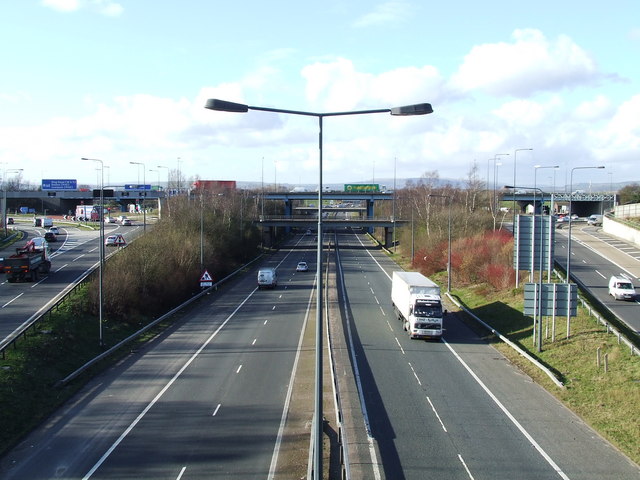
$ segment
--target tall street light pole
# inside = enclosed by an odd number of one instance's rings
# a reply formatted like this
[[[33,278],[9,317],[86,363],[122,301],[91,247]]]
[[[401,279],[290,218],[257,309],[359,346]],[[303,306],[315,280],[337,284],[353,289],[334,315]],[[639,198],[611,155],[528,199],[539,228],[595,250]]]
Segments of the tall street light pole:
[[[516,176],[517,154],[520,151],[532,151],[532,148],[520,148],[514,150],[514,155],[513,178],[513,185],[517,184]],[[515,233],[516,210],[515,192],[514,190],[513,203],[513,229]],[[517,271],[516,274],[517,276]]]
[[[318,113],[266,107],[252,106],[216,99],[208,99],[205,108],[217,111],[244,113],[253,110],[314,117],[318,119],[319,129],[319,166],[318,189],[318,206],[317,259],[316,278],[318,286],[317,296],[316,319],[315,377],[314,431],[313,436],[314,441],[313,462],[314,479],[322,478],[322,360],[322,265],[323,229],[322,214],[323,190],[323,170],[322,166],[323,158],[323,121],[325,117],[359,115],[381,113],[390,113],[391,115],[404,116],[429,114],[433,112],[432,106],[428,103],[418,104],[392,108],[324,113]]]
[[[169,202],[169,181],[170,171],[169,167],[161,165],[157,165],[156,168],[161,169],[166,169],[167,171],[167,182],[165,192],[165,200],[167,208],[167,212],[170,217]]]
[[[534,315],[533,332],[533,342],[537,347],[538,352],[542,352],[542,282],[544,249],[544,223],[541,223],[539,237],[540,248],[539,255],[539,277],[538,281],[536,309],[537,315]],[[532,249],[532,270],[530,283],[533,283],[533,275],[535,251]],[[529,187],[514,186],[506,186],[503,188],[518,189],[533,189]],[[534,210],[533,221],[533,233],[535,233],[535,212]],[[534,187],[534,191],[539,191],[542,198],[543,194],[541,189]],[[514,252],[516,256],[520,253],[518,252]],[[551,228],[550,219],[549,221],[549,228]],[[549,259],[551,258],[549,254]]]
[[[572,218],[573,210],[572,212],[573,184],[573,174],[575,170],[582,169],[604,169],[606,166],[580,166],[571,168],[570,177],[569,202],[569,218],[567,248],[566,277],[566,283],[570,285],[570,264],[571,250],[572,228]],[[570,316],[571,296],[568,294],[567,301],[567,338],[570,338]],[[570,292],[569,288],[568,292]]]
[[[536,211],[537,210],[536,205],[536,191],[540,191],[541,195],[541,209],[540,213],[543,214],[542,209],[544,201],[544,194],[542,190],[537,188],[537,173],[538,169],[558,169],[559,167],[558,165],[548,166],[534,165],[534,199],[533,204],[534,210],[533,214],[535,219]],[[533,281],[533,269],[532,267],[531,277],[530,281]],[[532,261],[533,263],[533,258]]]
[[[142,202],[143,216],[143,232],[146,232],[146,217],[145,198],[147,193],[146,190],[146,168],[144,163],[140,162],[129,161],[130,164],[141,165],[143,168],[143,187],[144,185],[143,192]]]
[[[493,222],[494,220],[493,230],[495,231],[496,227],[497,207],[497,200],[496,177],[496,167],[497,157],[502,156],[506,156],[511,155],[508,153],[499,153],[494,155],[493,159],[494,165],[494,173],[493,196],[493,204],[494,202],[493,211]]]
[[[451,289],[452,267],[451,263],[452,249],[451,215],[452,196],[448,195],[428,194],[429,197],[437,197],[444,198],[448,199],[448,249],[447,272],[447,293],[450,293]]]
[[[87,161],[99,162],[101,175],[100,182],[100,195],[99,218],[100,225],[99,230],[100,242],[99,253],[100,257],[99,264],[99,347],[102,349],[104,346],[102,324],[103,326],[103,276],[105,256],[104,235],[104,163],[101,159],[88,158],[84,157],[80,160]]]
[[[23,171],[23,169],[4,169],[3,172],[2,182],[3,192],[3,202],[2,219],[5,239],[8,235],[7,222],[7,194],[6,175],[9,173],[18,173]]]

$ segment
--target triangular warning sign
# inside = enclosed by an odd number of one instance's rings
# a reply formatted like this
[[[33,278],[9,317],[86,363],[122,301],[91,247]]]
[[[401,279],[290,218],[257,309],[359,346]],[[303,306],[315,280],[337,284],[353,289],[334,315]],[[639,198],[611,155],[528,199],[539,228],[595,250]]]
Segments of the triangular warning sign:
[[[202,282],[211,282],[212,280],[212,278],[206,269],[205,271],[201,277],[200,280]]]
[[[118,246],[124,246],[126,245],[126,241],[123,236],[124,235],[119,234],[116,239],[114,243]]]

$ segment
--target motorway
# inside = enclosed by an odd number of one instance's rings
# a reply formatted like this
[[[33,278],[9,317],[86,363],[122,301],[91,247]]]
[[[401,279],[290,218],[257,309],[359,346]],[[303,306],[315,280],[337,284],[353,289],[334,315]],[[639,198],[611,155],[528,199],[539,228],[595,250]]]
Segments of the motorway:
[[[125,361],[92,380],[72,402],[6,456],[0,465],[0,477],[4,479],[84,478],[153,479],[268,478],[277,458],[281,424],[304,326],[314,290],[314,273],[294,271],[298,261],[306,261],[314,271],[315,245],[311,237],[303,236],[294,249],[280,251],[261,266],[278,266],[279,286],[272,290],[257,290],[255,272],[238,279],[222,293],[215,292],[201,300],[185,319],[138,352],[133,352]]]
[[[315,246],[311,236],[296,236],[296,246],[282,250],[259,266],[278,266],[280,286],[273,290],[256,290],[255,272],[233,281],[233,285],[202,300],[183,320],[106,372],[95,378],[68,404],[0,461],[1,479],[87,478],[152,479],[270,478],[277,462],[279,437],[303,329],[314,296]],[[640,469],[625,458],[555,399],[506,361],[495,349],[481,341],[452,313],[445,318],[446,333],[442,342],[411,341],[394,315],[390,298],[391,272],[399,268],[363,236],[344,231],[337,238],[341,277],[348,301],[345,320],[352,335],[364,406],[375,448],[374,459],[356,459],[370,468],[362,478],[383,479],[520,479],[623,480],[640,478]],[[311,272],[295,273],[297,261],[307,261]],[[344,414],[351,417],[362,417],[358,408]],[[350,365],[337,365],[337,371],[352,370]]]
[[[600,227],[590,226],[577,223],[572,227],[571,244],[571,275],[581,283],[600,301],[633,330],[640,333],[640,308],[639,301],[617,301],[608,295],[608,280],[613,275],[627,274],[636,286],[636,291],[640,293],[640,248],[634,245],[607,234]],[[555,256],[556,260],[566,267],[567,245],[567,229],[556,229]]]
[[[487,479],[639,479],[640,470],[614,449],[548,393],[511,365],[492,347],[478,340],[477,336],[452,314],[445,319],[446,333],[442,342],[426,342],[409,339],[400,322],[395,318],[390,298],[391,272],[398,267],[380,251],[364,247],[369,244],[365,238],[342,234],[338,242],[348,300],[350,329],[353,334],[363,395],[372,435],[377,443],[380,467],[376,471],[375,462],[371,475],[364,478],[411,479],[437,478],[474,480]]]
[[[50,301],[67,288],[76,282],[99,261],[99,231],[87,229],[67,223],[55,224],[61,229],[56,242],[50,242],[52,267],[50,273],[42,276],[38,282],[8,283],[4,275],[0,279],[0,341],[3,340],[39,311],[45,310]],[[31,238],[40,236],[47,230],[34,227],[25,221],[17,221],[14,227],[26,233],[27,237],[0,252],[0,257],[14,254],[16,248],[24,245]],[[112,233],[123,234],[126,240],[130,241],[142,232],[143,226],[137,224],[129,227],[107,224],[105,228],[105,235]],[[114,249],[106,249],[106,254],[112,253]]]

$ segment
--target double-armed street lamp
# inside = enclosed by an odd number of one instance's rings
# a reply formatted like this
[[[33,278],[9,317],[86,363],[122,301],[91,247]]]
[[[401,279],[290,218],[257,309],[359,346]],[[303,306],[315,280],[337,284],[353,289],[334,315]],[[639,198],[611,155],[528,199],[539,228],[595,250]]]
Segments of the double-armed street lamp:
[[[393,108],[322,113],[282,109],[277,108],[254,106],[216,99],[208,99],[204,108],[216,111],[239,113],[245,113],[251,110],[314,117],[318,119],[319,125],[319,157],[317,246],[316,280],[318,285],[316,315],[315,382],[314,426],[313,437],[313,465],[314,479],[322,478],[322,364],[322,266],[323,226],[322,208],[323,196],[323,121],[325,117],[360,115],[380,113],[389,113],[395,116],[408,116],[429,114],[433,112],[431,104],[424,103]]]
[[[104,247],[104,167],[104,163],[101,159],[88,158],[84,157],[80,160],[87,161],[99,162],[101,175],[100,180],[100,194],[99,219],[100,224],[99,229],[100,244],[99,251],[100,258],[99,263],[99,333],[99,345],[101,349],[104,345],[102,328],[103,320],[103,280],[104,260],[105,254]]]

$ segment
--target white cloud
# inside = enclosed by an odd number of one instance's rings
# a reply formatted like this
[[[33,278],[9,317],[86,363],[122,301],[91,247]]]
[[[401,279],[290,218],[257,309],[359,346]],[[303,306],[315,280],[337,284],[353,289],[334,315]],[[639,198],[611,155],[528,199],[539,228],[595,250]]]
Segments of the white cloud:
[[[67,12],[74,12],[84,8],[96,11],[101,14],[107,16],[118,16],[122,14],[124,10],[121,4],[118,3],[111,0],[42,0],[42,5],[58,11]]]
[[[473,47],[456,73],[452,76],[451,85],[454,90],[465,92],[481,91],[497,96],[509,95],[519,97],[527,97],[542,91],[554,91],[559,89],[592,83],[601,77],[594,60],[584,50],[565,35],[561,35],[552,43],[539,30],[531,29],[514,30],[512,43],[485,44]]]
[[[402,1],[391,1],[385,3],[379,4],[370,12],[367,13],[358,18],[353,24],[354,26],[359,28],[366,27],[378,27],[382,25],[394,24],[403,22],[409,15],[411,10],[409,3]]]

